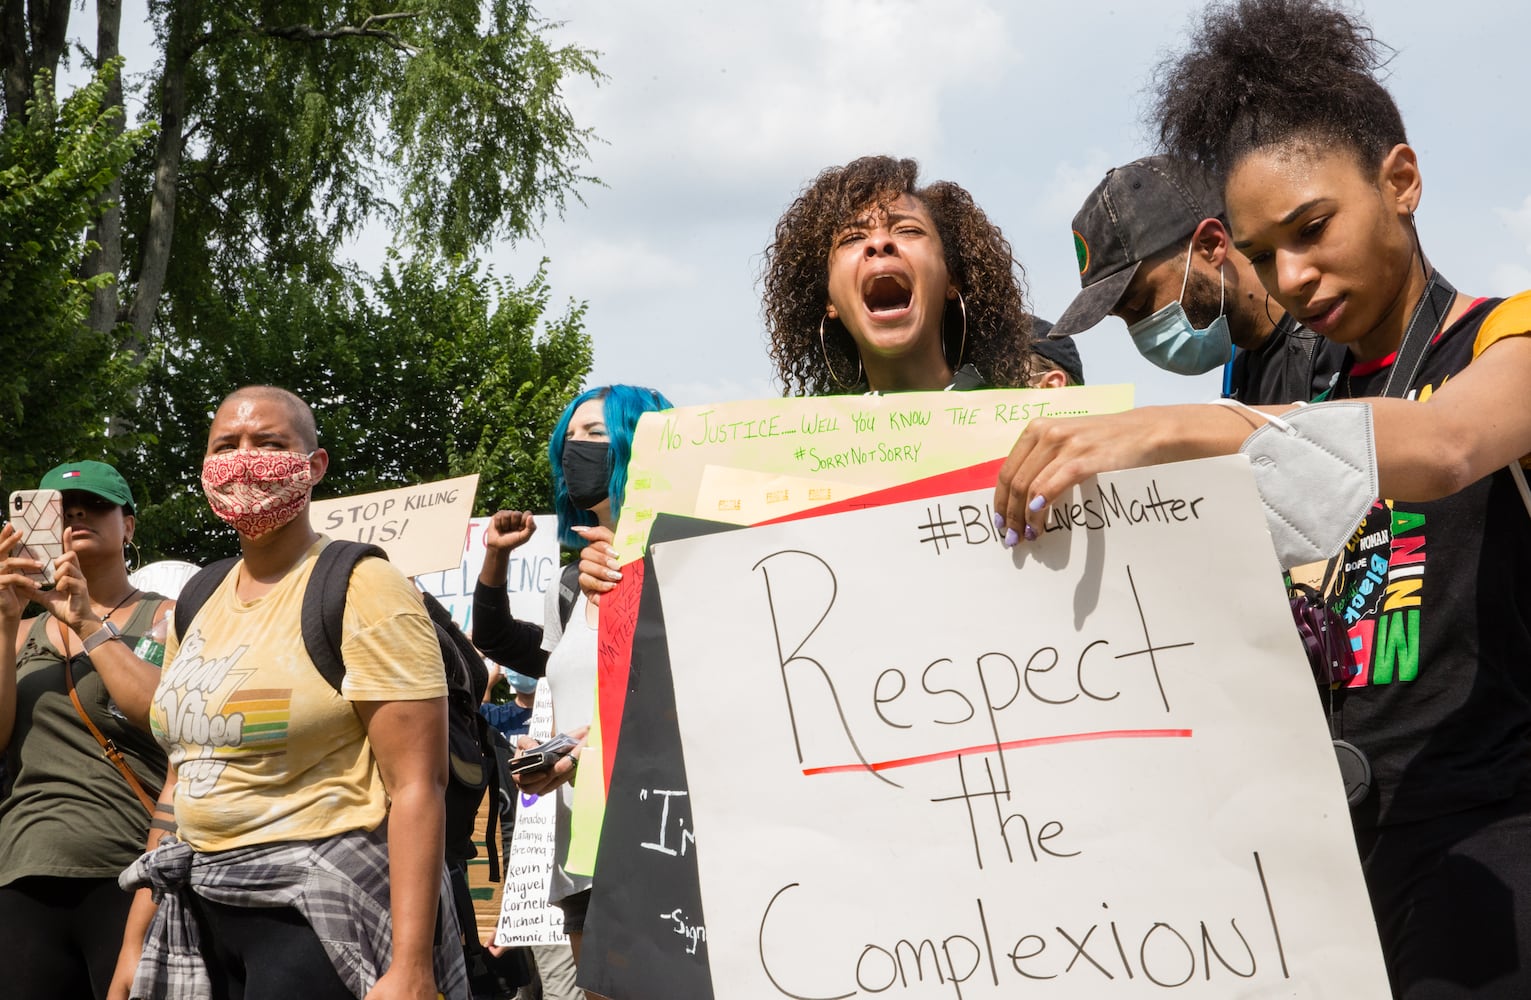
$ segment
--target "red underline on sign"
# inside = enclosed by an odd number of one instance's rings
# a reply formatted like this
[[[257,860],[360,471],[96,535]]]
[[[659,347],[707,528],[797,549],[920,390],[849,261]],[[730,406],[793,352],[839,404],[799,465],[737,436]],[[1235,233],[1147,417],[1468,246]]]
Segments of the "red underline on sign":
[[[869,770],[880,771],[949,759],[975,753],[1020,749],[1077,742],[1128,739],[1176,739],[1191,738],[1193,731],[1189,729],[1138,729],[1134,730],[1113,730],[1068,734],[1013,740],[996,745],[991,743],[878,762],[835,765],[803,769],[802,773],[806,776]]]

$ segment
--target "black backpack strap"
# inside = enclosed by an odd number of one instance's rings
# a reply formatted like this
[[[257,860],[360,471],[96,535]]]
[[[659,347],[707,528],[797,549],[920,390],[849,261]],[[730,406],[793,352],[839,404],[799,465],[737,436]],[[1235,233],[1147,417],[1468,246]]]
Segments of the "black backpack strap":
[[[421,592],[426,608],[437,629],[438,637],[443,643],[443,658],[450,670],[452,660],[459,659],[468,673],[463,686],[471,697],[471,704],[465,707],[474,727],[473,733],[483,760],[487,785],[487,795],[490,802],[484,835],[488,857],[489,881],[501,881],[500,851],[496,834],[499,823],[501,784],[501,768],[493,738],[497,733],[476,708],[483,701],[488,685],[488,671],[482,655],[452,619],[449,610],[430,593]],[[458,658],[448,655],[447,643],[458,652]]]
[[[1380,395],[1402,398],[1407,396],[1437,333],[1444,328],[1447,316],[1457,294],[1455,288],[1437,271],[1432,271],[1413,312]]]
[[[559,592],[559,615],[562,628],[566,628],[571,617],[573,608],[579,593],[579,564],[575,562],[565,565],[560,573]]]
[[[501,841],[504,831],[502,808],[502,796],[507,789],[515,790],[508,780],[506,768],[509,757],[512,753],[504,736],[494,729],[482,715],[478,715],[476,722],[481,743],[486,749],[485,765],[488,773],[487,797],[489,804],[484,832],[484,841],[487,854],[489,882],[498,882],[502,880]]]
[[[301,614],[302,634],[306,652],[322,676],[337,692],[341,691],[345,670],[341,654],[346,596],[350,578],[355,567],[363,558],[374,557],[387,559],[387,552],[376,546],[344,540],[333,540],[320,551],[303,597]]]
[[[451,903],[461,933],[465,960],[471,962],[485,951],[481,941],[481,932],[477,925],[477,919],[465,866],[460,864],[448,864],[447,870],[451,892],[450,901],[442,899],[441,904]],[[470,976],[474,970],[469,969]]]
[[[501,881],[500,854],[497,833],[501,790],[501,768],[493,738],[497,734],[478,710],[488,686],[488,671],[482,656],[452,619],[449,610],[430,593],[422,592],[422,599],[435,628],[448,674],[449,700],[448,740],[454,768],[456,759],[468,760],[472,750],[456,737],[470,737],[478,753],[483,770],[484,786],[473,798],[476,808],[486,792],[490,802],[484,835],[490,882]],[[450,812],[454,799],[449,793],[447,806]],[[449,832],[455,825],[449,815],[448,822]],[[464,723],[472,732],[463,731]],[[466,829],[471,833],[471,819]]]
[[[449,641],[461,656],[463,665],[468,672],[468,676],[461,679],[462,685],[473,697],[475,706],[482,701],[488,686],[488,671],[482,655],[452,619],[450,611],[429,592],[420,591],[428,614],[438,631],[438,639],[445,643]]]
[[[174,627],[178,639],[184,639],[191,624],[200,610],[239,560],[239,557],[229,557],[212,563],[201,569],[189,579],[180,591],[174,611]]]

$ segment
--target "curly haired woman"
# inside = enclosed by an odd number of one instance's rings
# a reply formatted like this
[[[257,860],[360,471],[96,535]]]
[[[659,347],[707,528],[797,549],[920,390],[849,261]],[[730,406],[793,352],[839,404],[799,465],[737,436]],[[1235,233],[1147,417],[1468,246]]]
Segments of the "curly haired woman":
[[[820,395],[851,391],[889,391],[1026,385],[1032,374],[1031,321],[1024,308],[1021,270],[1005,238],[962,187],[942,180],[920,187],[916,161],[871,155],[821,172],[783,214],[765,256],[763,308],[777,374],[790,394]]]
[[[1024,307],[1023,273],[1008,241],[961,186],[942,180],[920,187],[915,160],[872,155],[821,171],[781,216],[765,254],[763,310],[770,339],[770,355],[788,395],[1062,385],[1083,380],[1034,350],[1033,320]],[[595,528],[581,554],[580,588],[595,601],[621,577],[609,535]]]

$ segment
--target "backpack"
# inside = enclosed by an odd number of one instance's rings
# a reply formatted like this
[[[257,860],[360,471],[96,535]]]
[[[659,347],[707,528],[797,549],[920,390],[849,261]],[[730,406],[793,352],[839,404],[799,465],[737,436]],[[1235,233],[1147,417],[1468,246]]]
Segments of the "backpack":
[[[562,569],[560,575],[558,608],[561,627],[566,630],[571,616],[574,605],[580,591],[578,582],[579,576],[579,563],[566,564]]]
[[[487,792],[498,803],[502,781],[493,742],[497,734],[478,711],[488,680],[487,668],[471,642],[451,620],[449,612],[431,594],[421,594],[435,629],[443,660],[448,689],[448,743],[449,773],[445,797],[445,856],[449,866],[460,867],[476,855],[473,837],[474,820]],[[388,558],[386,552],[375,546],[343,540],[332,540],[319,554],[302,600],[301,625],[305,650],[324,679],[339,693],[346,669],[341,657],[342,626],[348,585],[355,566],[366,557]],[[235,556],[209,564],[188,581],[179,595],[174,613],[177,636],[185,636],[196,615],[238,561]],[[491,807],[484,834],[491,882],[501,880],[497,827],[500,809]]]

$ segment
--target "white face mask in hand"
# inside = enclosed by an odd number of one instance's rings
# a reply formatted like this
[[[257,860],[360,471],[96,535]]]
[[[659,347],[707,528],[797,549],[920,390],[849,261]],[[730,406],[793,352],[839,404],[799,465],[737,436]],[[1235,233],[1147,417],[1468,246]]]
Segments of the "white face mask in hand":
[[[1249,457],[1275,549],[1283,569],[1329,559],[1342,548],[1370,510],[1378,495],[1378,473],[1370,405],[1357,401],[1336,401],[1305,406],[1279,419],[1228,400],[1217,401],[1253,412],[1269,422],[1248,437],[1239,452]]]

